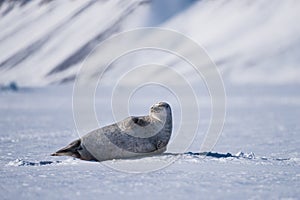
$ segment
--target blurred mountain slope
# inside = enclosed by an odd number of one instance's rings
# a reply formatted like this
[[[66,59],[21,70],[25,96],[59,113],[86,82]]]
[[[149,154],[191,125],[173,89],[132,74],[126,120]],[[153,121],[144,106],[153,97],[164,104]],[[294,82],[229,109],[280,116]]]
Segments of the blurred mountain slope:
[[[42,86],[55,83],[61,83],[74,80],[77,70],[84,59],[97,44],[116,33],[133,28],[147,26],[156,26],[170,28],[185,34],[206,48],[210,56],[220,69],[224,80],[237,84],[288,84],[299,83],[300,70],[299,66],[300,60],[300,28],[298,24],[300,17],[300,2],[295,0],[253,1],[182,1],[136,0],[127,1],[123,0],[103,1],[2,1],[0,9],[0,85],[5,85],[14,82],[22,86]],[[181,64],[169,58],[167,62],[176,68],[180,68]]]

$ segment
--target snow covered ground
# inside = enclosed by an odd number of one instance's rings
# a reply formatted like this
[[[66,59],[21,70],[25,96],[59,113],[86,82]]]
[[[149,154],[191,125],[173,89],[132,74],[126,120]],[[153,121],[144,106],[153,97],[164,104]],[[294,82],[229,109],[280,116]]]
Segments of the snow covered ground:
[[[65,157],[52,157],[48,155],[78,137],[73,120],[71,105],[72,97],[72,85],[65,85],[38,89],[22,89],[17,92],[5,91],[0,94],[0,117],[1,143],[0,147],[1,157],[0,163],[1,167],[0,189],[1,199],[57,199],[61,198],[70,199],[87,197],[93,199],[103,198],[108,199],[118,198],[127,199],[137,198],[150,199],[156,198],[181,199],[194,198],[203,199],[230,199],[234,198],[261,199],[299,199],[300,159],[299,138],[300,96],[298,90],[299,86],[269,87],[227,87],[227,117],[223,133],[213,151],[223,153],[229,152],[238,156],[225,158],[207,157],[195,154],[188,155],[168,154],[140,159],[107,161],[111,163],[121,163],[133,166],[142,160],[149,165],[154,162],[165,162],[176,157],[176,161],[168,167],[149,173],[129,173],[117,171],[97,162],[87,162]],[[198,153],[202,139],[197,137],[188,151]],[[138,108],[139,113],[147,114],[149,105],[145,105]],[[146,95],[136,101],[147,102]],[[203,120],[201,126],[207,125],[208,121]],[[205,107],[200,105],[205,114]],[[99,107],[103,106],[100,101]]]

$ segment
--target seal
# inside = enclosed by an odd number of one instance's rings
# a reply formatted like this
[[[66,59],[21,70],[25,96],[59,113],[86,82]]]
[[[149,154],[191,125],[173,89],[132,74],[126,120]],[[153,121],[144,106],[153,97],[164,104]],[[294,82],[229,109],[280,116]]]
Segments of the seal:
[[[114,159],[124,159],[128,158],[149,156],[165,152],[172,133],[172,113],[170,105],[165,102],[160,102],[151,106],[149,115],[145,116],[139,116],[137,117],[131,116],[119,122],[94,130],[80,138],[74,141],[65,147],[50,155],[53,156],[70,156],[84,160],[89,160],[102,161]]]

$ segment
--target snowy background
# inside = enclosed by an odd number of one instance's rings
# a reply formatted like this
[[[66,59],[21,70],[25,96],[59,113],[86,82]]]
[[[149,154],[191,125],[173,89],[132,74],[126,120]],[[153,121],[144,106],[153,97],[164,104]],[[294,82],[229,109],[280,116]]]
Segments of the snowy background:
[[[300,115],[300,48],[300,2],[296,0],[274,1],[255,0],[236,1],[148,0],[77,1],[73,0],[55,1],[7,1],[0,1],[0,158],[1,176],[0,193],[1,199],[45,199],[70,199],[87,197],[93,199],[105,198],[110,199],[119,198],[130,199],[134,198],[219,199],[245,198],[250,199],[300,199],[300,171],[299,123]],[[65,158],[53,158],[48,155],[78,137],[72,116],[72,87],[77,72],[86,56],[102,41],[119,32],[135,28],[154,26],[172,29],[186,35],[204,47],[221,72],[227,96],[227,115],[223,132],[213,151],[220,153],[230,153],[236,156],[226,158],[206,157],[195,154],[167,154],[143,159],[106,161],[133,165],[141,160],[150,165],[154,162],[165,162],[176,157],[177,161],[168,167],[151,173],[134,174],[116,171],[96,162],[88,162]],[[175,123],[176,129],[176,117],[181,115],[177,109],[176,99],[163,92],[157,93],[146,87],[151,92],[137,93],[130,111],[135,114],[146,114],[153,101],[168,99],[174,105]],[[198,152],[205,133],[201,127],[208,127],[210,116],[209,99],[199,86],[199,93],[201,116],[199,132],[188,151]],[[181,70],[183,64],[161,52],[143,53],[132,56],[120,63],[126,66],[142,62],[141,56],[150,55],[144,60],[154,60]],[[107,95],[97,94],[100,100],[96,102],[100,123],[105,124],[113,122],[110,115],[105,99]],[[118,63],[109,73],[110,77],[119,76]],[[193,85],[204,85],[193,80],[191,75]],[[89,79],[95,76],[92,68]],[[110,84],[108,77],[105,83]]]

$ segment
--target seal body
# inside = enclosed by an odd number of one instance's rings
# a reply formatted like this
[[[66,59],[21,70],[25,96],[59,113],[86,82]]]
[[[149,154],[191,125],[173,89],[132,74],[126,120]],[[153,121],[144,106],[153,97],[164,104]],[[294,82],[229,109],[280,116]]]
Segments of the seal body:
[[[86,160],[92,160],[101,161],[114,159],[133,158],[133,157],[148,156],[162,153],[166,151],[166,148],[171,136],[172,130],[172,114],[171,107],[166,102],[161,102],[151,106],[149,116],[129,117],[119,122],[100,128],[89,133],[71,143],[65,147],[52,154],[54,156],[70,156]]]

